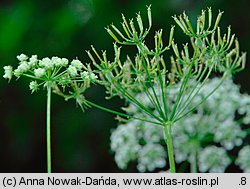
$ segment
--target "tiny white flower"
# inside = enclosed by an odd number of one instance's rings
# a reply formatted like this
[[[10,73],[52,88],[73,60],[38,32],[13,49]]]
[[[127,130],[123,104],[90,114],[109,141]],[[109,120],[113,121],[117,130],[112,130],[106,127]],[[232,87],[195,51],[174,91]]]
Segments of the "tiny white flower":
[[[250,147],[249,145],[244,147],[239,151],[238,157],[235,163],[245,172],[243,173],[250,173],[250,157],[249,159],[250,155]]]
[[[111,140],[111,150],[115,152],[115,160],[119,168],[124,169],[126,168],[128,163],[136,158],[137,154],[140,149],[140,145],[138,144],[138,140],[136,130],[137,130],[136,125],[137,122],[134,120],[124,125],[120,125],[117,129],[113,131],[110,138]]]
[[[25,54],[21,54],[17,56],[17,58],[20,62],[27,61],[28,60],[28,56],[25,55]]]
[[[83,71],[81,74],[81,78],[84,80],[94,81],[98,78],[94,73],[86,72],[88,71]]]
[[[243,143],[238,141],[242,141],[246,136],[247,135],[245,131],[244,132],[238,124],[238,123],[234,121],[232,117],[229,117],[229,118],[217,125],[214,129],[214,141],[216,142],[220,142],[222,146],[223,146],[228,150],[232,150],[235,145],[236,147],[238,143],[239,144]]]
[[[61,58],[57,57],[52,57],[51,59],[52,65],[59,66],[61,66],[62,61]]]
[[[89,77],[91,81],[95,81],[98,77],[93,73],[91,73],[90,72]]]
[[[207,147],[199,152],[198,160],[199,158],[199,168],[201,172],[205,172],[209,171],[211,173],[219,173],[224,172],[226,168],[231,162],[230,158],[229,158],[225,149],[223,148],[218,147],[214,146],[211,146]]]
[[[54,65],[51,60],[50,58],[46,57],[47,58],[43,58],[43,59],[39,61],[39,66],[43,67],[47,69],[51,69],[55,66]]]
[[[13,74],[13,70],[12,66],[5,66],[3,67],[4,69],[4,73],[3,77],[6,79],[10,79],[9,80],[12,78]]]
[[[29,70],[30,69],[30,65],[26,62],[22,62],[18,67],[19,70],[20,68],[20,71],[25,72]]]
[[[39,86],[36,81],[31,81],[29,85],[29,87],[32,92],[32,93],[38,90],[39,88]]]
[[[146,170],[151,171],[151,172],[157,168],[163,168],[166,164],[166,158],[167,154],[164,148],[164,147],[159,144],[157,144],[149,143],[142,147],[138,154],[138,163],[137,167],[140,172],[145,172]]]
[[[20,62],[22,63],[16,68],[18,69],[14,70],[14,75],[18,77],[22,74],[30,69],[30,65],[25,61],[24,62]]]
[[[59,67],[64,66],[64,67],[68,65],[68,59],[64,58],[54,57],[52,57],[51,61],[54,66],[58,66]]]
[[[67,60],[69,59],[63,58],[61,60],[61,65],[63,66],[67,66],[69,61]]]
[[[38,68],[34,70],[34,73],[37,78],[41,78],[42,77],[45,75],[46,71],[44,68]]]
[[[75,60],[72,60],[71,65],[74,66],[79,72],[83,67],[83,63],[82,65],[81,61],[77,60],[73,59]]]
[[[89,80],[90,78],[89,77],[89,73],[87,71],[83,71],[82,73],[81,71],[81,78],[85,80]]]
[[[67,70],[68,74],[72,77],[78,76],[77,75],[77,70],[74,66],[70,65]]]
[[[19,69],[15,69],[14,71],[14,75],[17,77],[21,76],[21,75],[24,73],[19,70]]]
[[[36,65],[38,61],[37,56],[38,55],[32,55],[30,59],[29,60],[28,64],[33,67],[34,66]]]

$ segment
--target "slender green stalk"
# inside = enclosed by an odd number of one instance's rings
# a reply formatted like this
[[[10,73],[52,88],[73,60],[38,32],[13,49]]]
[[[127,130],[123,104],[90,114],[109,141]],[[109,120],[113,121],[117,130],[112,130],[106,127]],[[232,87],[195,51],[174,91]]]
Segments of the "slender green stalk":
[[[124,96],[128,98],[130,101],[131,102],[136,106],[138,107],[143,111],[150,116],[154,118],[160,122],[162,122],[162,121],[161,117],[155,115],[151,110],[147,108],[142,104],[131,94],[125,89],[123,87],[119,82],[115,83],[117,84],[116,89],[117,87],[117,90],[121,92]]]
[[[127,118],[129,118],[138,120],[148,122],[156,125],[157,126],[163,127],[161,126],[163,125],[159,122],[152,121],[147,119],[135,117],[127,114],[122,113],[106,108],[96,104],[90,101],[85,99],[85,102],[89,105],[97,108],[110,113],[121,116]]]
[[[175,122],[186,116],[188,114],[193,111],[201,104],[215,92],[222,84],[226,78],[226,74],[224,75],[223,76],[219,84],[206,96],[196,105],[193,107],[188,110],[190,111],[188,111],[179,117],[174,120]]]
[[[176,173],[175,163],[174,156],[174,152],[172,138],[171,132],[172,124],[168,122],[169,123],[167,123],[163,125],[164,127],[164,138],[167,145],[168,156],[170,168],[170,172],[172,173]]]
[[[152,79],[150,75],[148,67],[146,63],[147,56],[143,53],[143,46],[140,42],[139,47],[140,52],[141,50],[142,62],[143,64],[145,69],[148,81],[153,93],[154,97],[155,97],[156,105],[157,105],[156,107],[159,111],[159,113],[163,119],[166,119],[166,114],[165,116],[162,109],[157,95],[153,84],[151,80]]]
[[[191,173],[197,173],[197,154],[195,150],[192,155],[191,168]]]
[[[46,130],[47,146],[47,173],[51,173],[51,86],[47,86],[47,119]]]

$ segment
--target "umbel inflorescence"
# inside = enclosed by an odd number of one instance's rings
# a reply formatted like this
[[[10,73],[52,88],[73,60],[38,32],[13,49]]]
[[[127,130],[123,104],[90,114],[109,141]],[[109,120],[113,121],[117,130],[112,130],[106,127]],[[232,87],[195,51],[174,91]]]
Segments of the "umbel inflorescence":
[[[172,129],[177,122],[193,111],[219,88],[225,79],[240,71],[245,68],[246,53],[240,53],[238,41],[231,32],[231,28],[229,26],[226,34],[221,35],[219,24],[223,12],[219,12],[215,21],[213,23],[212,13],[211,9],[202,12],[198,18],[195,26],[190,22],[188,16],[184,13],[179,16],[173,16],[174,20],[183,32],[190,40],[188,43],[179,45],[174,40],[174,26],[170,27],[169,42],[164,46],[163,30],[155,32],[154,40],[155,38],[154,48],[150,49],[146,43],[146,37],[149,32],[152,25],[151,13],[151,9],[149,6],[147,10],[148,18],[148,25],[146,29],[139,13],[137,14],[136,21],[137,27],[133,19],[128,21],[122,14],[122,19],[121,30],[113,24],[105,29],[115,41],[114,48],[115,55],[113,60],[108,60],[105,50],[100,56],[94,47],[92,47],[93,53],[87,51],[89,56],[97,70],[96,71],[101,79],[100,83],[106,87],[109,97],[118,96],[124,99],[137,108],[139,112],[148,116],[139,117],[140,120],[162,126],[165,140],[168,148],[168,154],[171,172],[175,172],[172,138]],[[198,101],[194,101],[196,96],[203,88],[206,83],[214,74],[220,75],[219,82],[202,97]],[[135,46],[137,50],[133,58],[128,56],[125,61],[121,60],[121,47],[117,45],[126,45]],[[178,89],[174,98],[170,98],[168,90],[175,87],[178,83]],[[166,59],[164,53],[172,49],[173,55]],[[143,91],[144,97],[140,99],[134,97],[135,95]],[[144,106],[145,101],[150,102],[151,106]],[[130,117],[138,118],[138,115],[129,114]],[[179,50],[181,45],[183,50]]]
[[[66,98],[66,100],[72,98],[76,99],[78,104],[82,107],[85,103],[83,94],[87,88],[89,88],[91,83],[93,83],[97,80],[97,76],[93,72],[89,66],[82,64],[80,60],[75,59],[70,62],[65,58],[54,57],[50,58],[47,57],[40,60],[38,59],[37,55],[33,55],[29,58],[26,54],[22,54],[17,56],[18,61],[19,59],[19,64],[16,69],[13,70],[12,66],[5,66],[4,69],[5,73],[3,77],[9,80],[14,76],[18,78],[23,77],[27,77],[31,79],[29,87],[32,93],[38,91],[42,87],[51,87],[52,91]]]
[[[240,55],[239,46],[238,42],[231,33],[231,28],[228,26],[228,32],[222,36],[218,25],[223,12],[219,13],[214,25],[212,27],[212,14],[211,9],[208,9],[208,22],[205,18],[205,10],[198,18],[195,32],[186,14],[184,13],[178,17],[174,16],[174,19],[186,35],[190,37],[190,48],[188,44],[183,45],[183,50],[179,51],[178,46],[173,39],[174,26],[171,28],[168,46],[163,45],[163,30],[155,32],[155,48],[150,50],[146,44],[145,39],[152,25],[150,7],[148,7],[148,14],[149,26],[145,29],[139,13],[137,17],[138,30],[137,31],[132,18],[128,23],[124,15],[122,25],[123,31],[121,31],[115,26],[111,24],[111,28],[107,28],[108,33],[112,36],[116,43],[114,45],[115,57],[113,61],[108,61],[105,50],[100,56],[92,46],[94,54],[98,57],[99,64],[88,50],[87,52],[96,67],[102,81],[101,83],[107,88],[107,93],[112,97],[117,95],[136,105],[143,111],[155,119],[156,124],[169,123],[174,123],[193,110],[199,103],[191,109],[187,109],[188,105],[203,86],[206,81],[214,72],[222,74],[221,81],[244,68],[245,64],[246,54]],[[174,107],[171,112],[167,106],[167,99],[165,91],[168,85],[173,85],[179,82],[183,83],[175,100]],[[138,51],[135,55],[134,59],[127,56],[127,60],[123,62],[120,58],[121,48],[116,44],[127,45],[132,45],[136,46]],[[143,107],[140,101],[134,98],[134,93],[145,91],[149,102],[150,100],[157,111],[157,115],[147,108]],[[164,59],[164,52],[172,47],[174,55],[170,57],[171,63],[171,67],[168,71],[169,60]],[[163,95],[161,99],[156,96],[155,85],[160,86],[160,90]],[[190,79],[194,79],[197,83],[190,88],[187,84]],[[187,92],[189,88],[189,97],[186,102],[183,102],[183,94]],[[215,91],[211,90],[201,102]],[[148,90],[152,90],[152,94]]]

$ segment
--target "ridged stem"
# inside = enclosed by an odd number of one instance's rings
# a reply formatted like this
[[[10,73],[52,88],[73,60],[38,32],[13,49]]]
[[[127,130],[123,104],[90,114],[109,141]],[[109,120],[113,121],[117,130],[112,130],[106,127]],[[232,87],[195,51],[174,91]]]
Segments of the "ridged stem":
[[[51,87],[49,86],[47,86],[47,115],[46,132],[47,148],[47,173],[51,173]]]
[[[168,156],[170,168],[170,172],[172,173],[176,173],[175,163],[174,156],[174,152],[173,145],[172,136],[171,132],[172,124],[168,122],[169,123],[167,123],[163,125],[164,127],[164,138],[167,145]]]

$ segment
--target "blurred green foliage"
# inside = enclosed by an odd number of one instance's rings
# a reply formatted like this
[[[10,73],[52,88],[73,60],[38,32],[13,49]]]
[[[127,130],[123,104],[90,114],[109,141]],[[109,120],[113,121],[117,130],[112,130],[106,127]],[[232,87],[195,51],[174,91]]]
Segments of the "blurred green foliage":
[[[16,55],[23,53],[29,55],[36,54],[40,57],[51,56],[58,56],[72,59],[77,57],[83,62],[89,62],[85,52],[92,44],[98,49],[106,49],[112,53],[112,40],[103,28],[112,23],[119,23],[121,14],[124,13],[128,18],[134,17],[136,12],[141,11],[142,19],[146,17],[146,5],[152,4],[153,26],[151,37],[155,31],[163,27],[167,39],[170,26],[175,23],[170,16],[180,13],[185,10],[191,16],[190,19],[194,21],[202,9],[211,6],[213,11],[221,10],[225,11],[222,22],[224,32],[227,25],[232,24],[232,30],[238,35],[242,51],[250,50],[250,23],[249,0],[240,0],[236,2],[232,0],[160,0],[156,1],[144,0],[73,0],[33,1],[29,0],[9,1],[5,0],[0,2],[0,48],[1,66],[17,64]],[[83,113],[76,105],[74,101],[67,102],[53,94],[52,101],[52,143],[54,172],[120,172],[114,162],[109,146],[110,129],[117,125],[113,115],[94,109],[90,109]],[[2,78],[0,82],[0,134],[1,156],[0,172],[45,172],[46,164],[45,133],[45,112],[46,98],[45,93],[30,94],[27,81],[23,79],[9,84]],[[124,101],[117,99],[109,101],[104,100],[104,89],[95,87],[87,93],[88,97],[100,104],[118,110]],[[245,92],[250,91],[249,84],[250,80],[247,76],[249,71],[249,64],[246,70],[235,79],[241,84]],[[187,40],[181,37],[181,31],[176,31],[175,40]],[[132,172],[136,170],[132,165],[127,171]],[[0,69],[0,76],[4,71]]]

